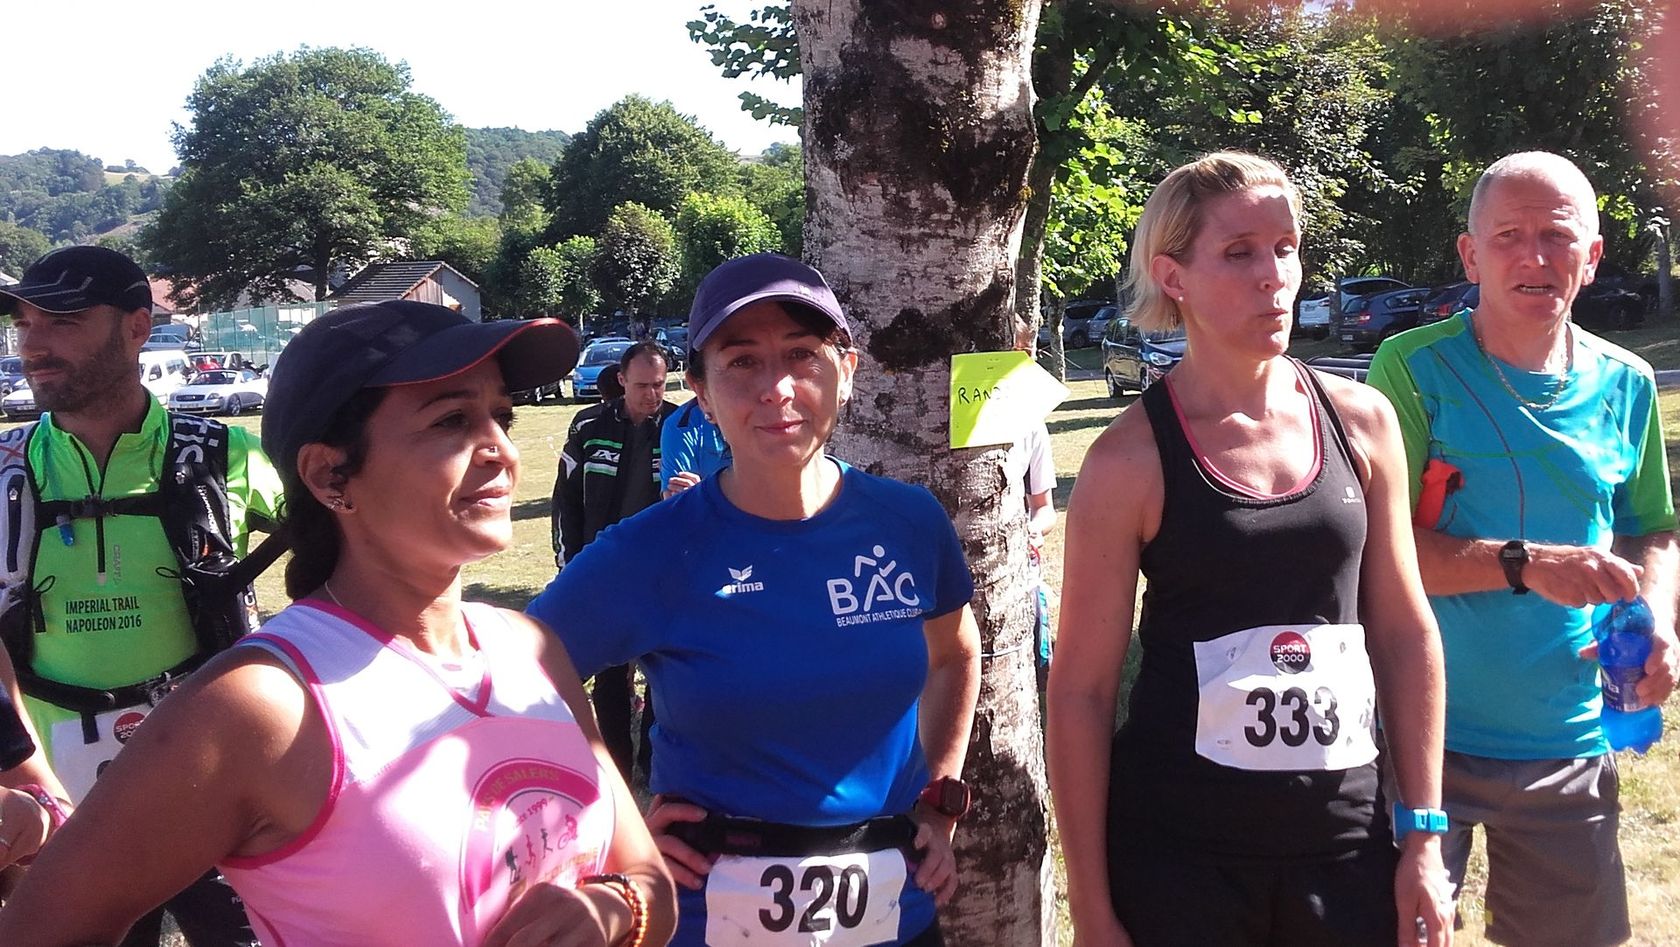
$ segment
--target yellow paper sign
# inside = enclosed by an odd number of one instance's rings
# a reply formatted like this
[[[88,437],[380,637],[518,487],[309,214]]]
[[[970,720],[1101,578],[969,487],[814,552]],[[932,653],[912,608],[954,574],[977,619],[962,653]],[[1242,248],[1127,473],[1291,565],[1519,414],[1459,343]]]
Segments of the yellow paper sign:
[[[951,358],[950,443],[953,448],[1014,443],[1035,423],[1041,421],[1068,396],[1069,390],[1041,367],[1024,351],[962,353]]]

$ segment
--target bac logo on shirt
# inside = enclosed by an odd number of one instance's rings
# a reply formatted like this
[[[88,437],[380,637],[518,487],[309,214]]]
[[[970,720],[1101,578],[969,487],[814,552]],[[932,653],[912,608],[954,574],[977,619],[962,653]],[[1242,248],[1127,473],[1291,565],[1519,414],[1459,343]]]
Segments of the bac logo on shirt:
[[[752,581],[753,567],[749,565],[743,569],[727,568],[732,581],[723,585],[716,594],[720,597],[726,597],[764,591],[765,585],[762,581]]]
[[[887,560],[884,546],[874,545],[871,554],[854,556],[853,576],[849,578],[835,578],[827,580],[827,591],[832,611],[839,626],[917,617],[922,612],[915,579],[908,570],[899,570],[897,560]]]

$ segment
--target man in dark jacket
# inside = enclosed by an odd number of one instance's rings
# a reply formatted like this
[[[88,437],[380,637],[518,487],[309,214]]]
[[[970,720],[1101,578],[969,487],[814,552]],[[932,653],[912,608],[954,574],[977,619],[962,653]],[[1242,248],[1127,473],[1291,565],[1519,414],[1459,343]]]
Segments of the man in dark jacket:
[[[644,340],[625,350],[619,366],[625,394],[579,412],[570,428],[552,500],[553,539],[558,567],[564,568],[601,530],[652,505],[660,499],[660,427],[677,406],[663,399],[668,364],[658,343]],[[630,666],[620,665],[596,675],[591,697],[605,742],[627,781],[631,779],[633,761],[639,761],[645,774],[650,764],[647,731],[654,717],[651,699],[644,704],[639,755],[634,752],[631,731],[633,688]]]

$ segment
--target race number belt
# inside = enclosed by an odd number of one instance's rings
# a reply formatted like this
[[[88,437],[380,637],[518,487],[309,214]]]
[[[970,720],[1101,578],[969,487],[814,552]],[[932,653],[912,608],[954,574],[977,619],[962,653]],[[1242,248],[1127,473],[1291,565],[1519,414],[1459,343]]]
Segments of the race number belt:
[[[51,765],[73,802],[79,804],[92,788],[97,778],[118,753],[153,709],[151,703],[141,703],[135,706],[98,713],[85,713],[53,724],[51,730]]]
[[[907,816],[884,817],[833,827],[798,826],[713,815],[698,823],[674,823],[669,830],[699,851],[718,856],[705,880],[706,943],[758,947],[858,947],[899,941],[900,899],[910,874],[907,859],[917,827]]]
[[[1283,771],[1335,771],[1369,764],[1378,755],[1374,740],[1375,688],[1361,624],[1326,624],[1322,625],[1269,625],[1234,632],[1213,640],[1194,643],[1199,696],[1195,746],[1198,755],[1218,764],[1246,770]]]

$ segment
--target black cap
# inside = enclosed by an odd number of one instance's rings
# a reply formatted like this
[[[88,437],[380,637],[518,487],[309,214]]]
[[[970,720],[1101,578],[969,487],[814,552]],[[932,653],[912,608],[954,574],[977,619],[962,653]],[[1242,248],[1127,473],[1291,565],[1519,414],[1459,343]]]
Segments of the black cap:
[[[824,316],[849,336],[849,325],[834,294],[818,271],[797,259],[776,253],[761,253],[729,260],[713,269],[701,282],[692,305],[688,323],[690,351],[699,350],[714,331],[736,312],[753,303],[772,300],[800,305]]]
[[[118,251],[96,246],[74,246],[51,251],[26,268],[20,283],[0,288],[0,314],[13,314],[18,300],[26,301],[44,311],[56,313],[80,312],[98,305],[111,305],[125,312],[153,306],[150,286],[145,274],[133,260]]]
[[[551,319],[474,322],[447,307],[414,301],[390,301],[349,306],[328,312],[307,325],[288,342],[273,367],[263,412],[262,443],[265,451],[282,471],[294,470],[298,448],[321,437],[337,411],[361,389],[434,381],[458,374],[493,356],[498,359],[509,390],[523,390],[549,384],[569,373],[578,359],[578,337],[567,324]]]

